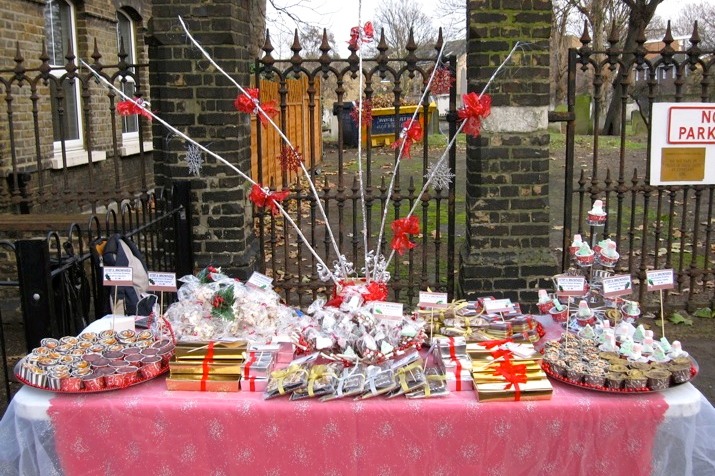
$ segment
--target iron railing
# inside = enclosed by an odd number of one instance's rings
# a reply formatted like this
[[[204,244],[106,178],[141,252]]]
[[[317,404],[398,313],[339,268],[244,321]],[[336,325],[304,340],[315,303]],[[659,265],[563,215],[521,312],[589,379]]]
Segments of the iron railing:
[[[305,180],[297,179],[291,183],[285,169],[276,182],[266,184],[289,190],[288,208],[296,214],[296,222],[312,246],[329,267],[337,258],[327,234],[327,224],[318,213],[316,199],[321,201],[340,250],[358,271],[364,264],[361,199],[364,195],[368,248],[376,249],[380,222],[385,208],[390,207],[386,232],[378,248],[388,255],[391,249],[387,240],[392,220],[403,217],[416,201],[430,167],[446,150],[431,150],[429,142],[431,96],[427,95],[422,103],[424,138],[422,144],[413,146],[412,160],[421,160],[421,165],[411,175],[403,171],[396,174],[393,192],[388,201],[389,165],[378,163],[377,148],[373,144],[373,121],[364,126],[363,190],[361,192],[355,166],[356,152],[348,149],[351,137],[357,143],[357,125],[350,113],[358,94],[363,94],[366,101],[375,100],[380,87],[387,89],[392,125],[389,129],[390,143],[399,137],[405,112],[401,101],[407,94],[406,87],[417,84],[415,97],[421,97],[433,67],[449,67],[454,78],[456,58],[418,57],[415,43],[410,35],[405,58],[391,58],[383,36],[377,45],[377,56],[365,59],[360,72],[356,47],[350,47],[351,55],[347,58],[334,57],[325,34],[318,59],[301,58],[302,49],[296,32],[290,60],[277,60],[272,56],[273,48],[267,35],[263,57],[256,62],[255,85],[266,79],[278,82],[280,114],[276,122],[286,132],[286,84],[291,78],[307,77],[309,138],[314,138],[315,115],[321,112],[320,78],[324,85],[330,81],[335,101],[331,106],[337,118],[338,136],[337,146],[332,149],[324,142],[322,157],[316,155],[316,144],[311,141],[307,150],[301,150],[319,196],[314,198]],[[430,190],[420,198],[421,203],[415,214],[420,220],[422,235],[418,240],[418,246],[403,257],[396,256],[391,265],[390,299],[414,306],[419,291],[429,288],[454,294],[455,256],[455,180],[447,189]],[[317,278],[315,259],[298,239],[284,219],[256,209],[255,220],[260,246],[260,256],[265,257],[262,271],[274,278],[274,284],[288,302],[299,305],[309,303],[321,292],[331,290]],[[449,138],[456,134],[456,91],[453,83],[450,91]],[[263,169],[262,129],[257,127],[258,168],[257,173],[258,182],[265,183],[266,173]],[[350,96],[348,84],[356,84],[359,73],[364,77],[364,89]],[[452,146],[447,157],[451,172],[456,169],[456,149]],[[441,30],[435,48],[438,53],[442,45]],[[396,160],[398,153],[395,149],[392,161]]]
[[[153,187],[152,153],[145,148],[146,141],[151,141],[150,130],[141,118],[117,119],[116,105],[122,98],[98,84],[92,72],[80,65],[73,51],[68,52],[65,66],[51,66],[46,50],[39,56],[39,66],[29,67],[17,43],[14,69],[0,69],[0,93],[2,97],[0,115],[0,172],[6,178],[0,185],[0,213],[16,213],[97,212],[99,205],[111,200],[119,202],[128,197],[146,195]],[[96,41],[90,61],[93,69],[130,95],[141,98],[146,93],[142,81],[147,74],[147,64],[128,64],[126,54],[121,47],[116,65],[104,65]],[[76,131],[70,125],[71,110],[76,112]]]
[[[616,49],[617,39],[612,35],[609,48],[604,51],[592,51],[587,28],[581,38],[582,47],[569,49],[568,86],[568,112],[560,117],[567,122],[562,269],[566,270],[571,265],[568,250],[574,233],[579,233],[591,242],[610,237],[618,244],[620,258],[614,272],[631,274],[634,278],[634,298],[643,303],[655,300],[646,294],[645,275],[647,270],[674,268],[678,288],[666,294],[666,304],[694,307],[713,304],[715,283],[713,233],[715,185],[656,186],[650,185],[651,135],[650,120],[653,102],[715,102],[712,77],[715,70],[715,52],[698,48],[700,40],[696,26],[685,50],[676,50],[669,25],[659,50],[647,50],[642,34],[634,51],[620,51]],[[588,84],[587,92],[592,94],[592,156],[587,166],[576,171],[575,142],[575,103],[577,84]],[[604,138],[601,134],[602,114],[615,90],[620,97],[618,120],[618,151],[615,160],[609,160],[600,144]],[[635,104],[648,129],[647,141],[642,149],[631,149],[630,144],[633,135],[628,124],[627,111],[629,104]],[[595,199],[604,199],[609,217],[603,229],[586,226],[586,213]]]

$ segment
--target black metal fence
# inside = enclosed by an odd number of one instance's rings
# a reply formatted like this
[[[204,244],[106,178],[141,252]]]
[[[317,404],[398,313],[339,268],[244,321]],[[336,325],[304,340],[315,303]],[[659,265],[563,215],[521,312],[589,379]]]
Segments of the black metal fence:
[[[121,117],[116,113],[117,105],[123,98],[99,84],[90,70],[82,66],[72,50],[68,51],[64,66],[52,65],[45,49],[34,66],[25,59],[18,43],[13,68],[0,69],[0,153],[0,173],[7,179],[0,182],[0,213],[18,213],[97,212],[101,204],[147,194],[154,186],[150,128],[145,120],[135,116]],[[147,64],[130,64],[121,48],[116,64],[103,64],[104,59],[95,42],[92,58],[84,58],[99,73],[128,95],[141,98],[146,91],[142,79],[148,75]]]
[[[0,244],[14,253],[17,259],[17,280],[0,281],[3,287],[16,288],[22,314],[23,335],[12,335],[15,352],[30,352],[45,337],[58,337],[78,334],[89,322],[102,317],[101,302],[109,297],[97,276],[99,269],[91,260],[90,245],[115,233],[126,236],[136,244],[144,257],[149,270],[175,272],[180,276],[192,273],[192,238],[189,218],[186,211],[190,209],[190,191],[188,182],[177,182],[170,193],[156,192],[139,199],[110,206],[104,215],[87,215],[86,224],[72,224],[65,235],[52,231],[43,239],[22,239],[15,242],[3,241]],[[8,361],[6,350],[8,342],[0,314],[0,349],[3,360],[3,379],[6,401],[12,397],[11,378],[13,362]],[[17,339],[24,339],[25,349],[18,349]]]
[[[631,274],[634,278],[634,297],[643,302],[649,302],[644,283],[646,270],[674,268],[678,287],[667,294],[666,300],[672,305],[686,305],[691,308],[713,304],[715,285],[713,234],[715,185],[651,186],[651,110],[655,102],[715,102],[714,76],[715,52],[702,50],[696,26],[690,39],[682,45],[673,39],[669,28],[656,49],[649,49],[642,34],[634,51],[616,50],[617,38],[609,40],[610,46],[604,51],[593,51],[587,29],[581,37],[582,47],[569,50],[567,125],[562,268],[568,269],[570,261],[568,250],[574,233],[579,233],[590,242],[610,237],[618,244],[620,257],[614,272]],[[579,172],[575,153],[575,113],[576,93],[579,88],[591,96],[592,156],[586,160]],[[595,199],[605,200],[608,217],[604,228],[589,227],[586,223],[586,214]],[[618,152],[610,157],[600,143],[608,139],[600,131],[610,125],[615,127]],[[640,145],[635,138],[637,121],[645,124],[647,131]],[[635,110],[633,122],[626,113]]]
[[[296,33],[290,60],[277,60],[272,55],[273,49],[268,36],[263,50],[265,54],[256,64],[255,83],[260,84],[262,79],[277,82],[279,114],[277,122],[285,132],[291,127],[286,122],[288,80],[301,77],[307,78],[308,114],[308,138],[315,137],[315,115],[330,109],[337,117],[337,143],[333,148],[324,141],[321,158],[313,141],[301,151],[317,191],[318,199],[311,192],[305,180],[297,179],[291,183],[285,171],[274,183],[266,183],[268,174],[262,168],[264,152],[261,139],[262,129],[257,127],[258,182],[289,190],[288,208],[296,213],[298,225],[312,246],[329,267],[338,258],[331,245],[327,227],[332,226],[339,251],[359,270],[365,264],[360,193],[364,194],[365,218],[369,248],[389,255],[390,247],[387,238],[391,221],[405,216],[417,199],[430,168],[446,149],[430,146],[430,132],[433,126],[430,105],[434,108],[432,95],[427,94],[421,104],[424,141],[413,146],[412,161],[422,161],[411,173],[405,172],[405,161],[395,177],[394,190],[388,200],[391,167],[378,159],[381,151],[372,139],[388,134],[388,145],[399,137],[407,109],[403,102],[406,97],[420,98],[434,67],[449,68],[454,78],[456,62],[455,56],[439,59],[432,49],[420,52],[410,36],[405,57],[392,58],[383,37],[376,45],[376,56],[364,59],[362,72],[356,47],[352,46],[349,58],[335,58],[324,34],[319,57],[305,58],[300,55],[302,49]],[[455,180],[446,188],[428,190],[421,198],[415,214],[420,220],[422,233],[418,240],[418,246],[403,257],[396,256],[391,265],[390,299],[414,305],[420,289],[443,290],[453,296],[455,271]],[[260,256],[265,257],[263,271],[274,279],[274,284],[288,302],[301,305],[311,302],[324,287],[316,273],[316,260],[296,236],[285,219],[257,210],[255,220],[260,246]],[[356,167],[357,121],[354,110],[360,94],[372,107],[372,118],[364,126],[363,188],[361,193]],[[456,89],[453,81],[449,93],[449,139],[456,134]],[[377,243],[381,218],[387,207],[388,211],[387,231],[381,243]],[[376,123],[378,99],[386,99],[385,115]],[[448,156],[448,166],[454,173],[456,166],[456,149],[452,146]],[[317,199],[322,203],[327,221],[319,214]],[[442,46],[441,30],[434,49],[439,52]],[[363,75],[364,85],[362,91],[357,87],[359,75]],[[390,150],[393,165],[399,154]],[[333,104],[325,104],[327,98],[332,98]]]

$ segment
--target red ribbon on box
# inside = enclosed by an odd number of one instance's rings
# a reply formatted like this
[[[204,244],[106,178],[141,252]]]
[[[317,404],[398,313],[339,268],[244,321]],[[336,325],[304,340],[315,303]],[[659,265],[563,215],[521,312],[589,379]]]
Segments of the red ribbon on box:
[[[208,366],[213,363],[214,351],[214,343],[212,340],[208,345],[206,354],[202,362],[202,368],[203,372],[200,387],[200,391],[206,391],[207,382],[209,374],[210,367]]]
[[[498,367],[493,373],[495,375],[501,376],[508,382],[503,389],[508,390],[513,386],[515,391],[515,401],[520,401],[520,390],[519,383],[527,383],[526,369],[526,365],[514,365],[511,360],[503,360]]]
[[[251,365],[257,361],[254,351],[249,354],[249,358],[244,364],[244,379],[248,379],[250,374],[250,369]]]
[[[256,391],[256,388],[255,383],[256,377],[250,377],[247,379],[249,383],[249,391],[254,392]]]
[[[448,339],[449,343],[450,357],[451,360],[457,360],[456,355],[454,340],[454,337],[449,337]]]
[[[452,359],[455,361],[456,365],[455,373],[456,381],[456,391],[460,391],[462,390],[461,377],[462,366],[460,361],[458,360],[460,359]]]

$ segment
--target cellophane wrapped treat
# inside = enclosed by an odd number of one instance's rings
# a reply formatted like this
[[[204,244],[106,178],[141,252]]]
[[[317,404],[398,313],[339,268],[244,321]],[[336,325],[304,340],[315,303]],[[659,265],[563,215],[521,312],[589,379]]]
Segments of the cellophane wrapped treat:
[[[319,354],[315,353],[293,361],[285,368],[271,372],[264,393],[264,399],[269,399],[292,394],[294,390],[307,385],[309,375],[309,371],[313,363],[317,358]]]
[[[326,364],[313,364],[310,369],[307,380],[305,385],[295,389],[289,399],[294,400],[319,397],[332,394],[335,392],[338,382],[338,377],[343,367],[343,363],[334,362]]]
[[[281,303],[279,295],[270,289],[259,289],[244,284],[222,273],[219,268],[208,267],[196,276],[186,276],[180,279],[183,283],[177,292],[178,300],[167,309],[166,317],[179,341],[214,341],[242,339],[260,343],[268,342],[277,335],[284,335],[294,333],[296,316],[294,311]]]
[[[337,380],[336,384],[332,393],[322,396],[320,401],[328,401],[347,397],[351,397],[359,395],[363,393],[365,387],[366,377],[366,366],[359,363],[351,367],[344,367]]]

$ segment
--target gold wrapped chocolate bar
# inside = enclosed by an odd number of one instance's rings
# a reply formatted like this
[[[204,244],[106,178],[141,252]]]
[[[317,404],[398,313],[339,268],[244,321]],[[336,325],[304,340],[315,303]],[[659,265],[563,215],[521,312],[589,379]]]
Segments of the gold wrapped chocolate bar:
[[[187,390],[233,392],[240,390],[239,382],[244,361],[244,352],[248,343],[244,341],[224,341],[212,342],[181,342],[177,343],[175,356],[169,361],[170,375],[167,381],[167,390]]]
[[[521,344],[526,348],[509,348],[509,343],[505,343],[492,347],[490,356],[483,356],[473,362],[472,368],[475,390],[480,402],[495,401],[545,400],[551,398],[553,389],[540,365],[539,360],[523,358],[530,354],[529,344]]]
[[[245,341],[223,341],[201,342],[191,342],[181,341],[177,342],[175,350],[175,360],[179,361],[194,360],[202,361],[211,347],[214,360],[232,360],[243,361],[243,353],[247,351],[248,343]]]

